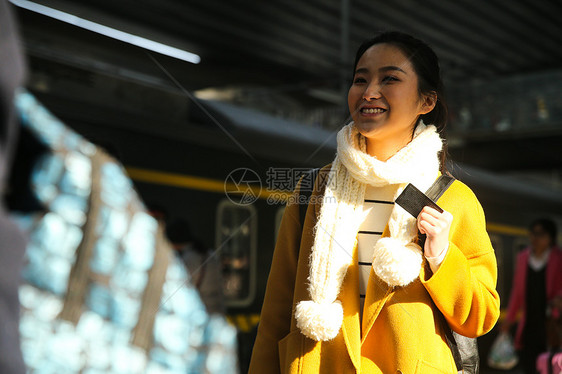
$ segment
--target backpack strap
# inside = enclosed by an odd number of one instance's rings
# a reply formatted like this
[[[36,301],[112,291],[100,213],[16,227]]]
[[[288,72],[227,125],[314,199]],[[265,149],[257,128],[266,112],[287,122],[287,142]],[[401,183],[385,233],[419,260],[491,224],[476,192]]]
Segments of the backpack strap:
[[[435,202],[439,199],[442,195],[450,186],[454,182],[455,178],[448,175],[442,174],[432,185],[426,192],[425,195]]]
[[[445,318],[437,308],[441,322],[444,329],[447,343],[452,353],[457,369],[459,373],[478,373],[479,369],[479,359],[476,339],[466,337],[452,331]],[[451,176],[442,174],[425,193],[433,202],[436,202],[450,186],[454,182],[455,178]],[[420,244],[423,248],[425,241],[425,235],[420,235]]]

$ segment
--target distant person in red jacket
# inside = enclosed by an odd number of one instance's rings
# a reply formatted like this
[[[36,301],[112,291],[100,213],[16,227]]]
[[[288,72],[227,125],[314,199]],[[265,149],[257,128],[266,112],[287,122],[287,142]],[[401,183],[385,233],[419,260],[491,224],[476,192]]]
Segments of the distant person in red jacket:
[[[525,373],[536,373],[536,360],[538,355],[552,347],[547,347],[547,321],[549,316],[556,315],[562,302],[562,250],[556,246],[557,229],[555,223],[549,219],[538,219],[529,226],[531,245],[518,254],[511,295],[506,320],[502,326],[502,331],[508,331],[520,313],[519,323],[516,334],[515,346],[519,351],[520,361]]]

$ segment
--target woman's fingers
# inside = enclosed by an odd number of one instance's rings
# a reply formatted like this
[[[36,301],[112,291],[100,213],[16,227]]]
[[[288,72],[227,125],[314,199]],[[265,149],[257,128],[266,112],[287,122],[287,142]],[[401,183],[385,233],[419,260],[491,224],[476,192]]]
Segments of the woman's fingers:
[[[434,254],[439,254],[447,245],[449,232],[453,217],[450,213],[445,211],[442,214],[433,208],[425,206],[419,216],[417,224],[420,232],[427,235],[424,251],[430,256]]]
[[[446,225],[442,222],[438,222],[434,224],[431,223],[426,220],[421,219],[419,222],[419,227],[421,234],[425,234],[429,237],[435,236],[438,235],[447,229]]]
[[[452,222],[452,215],[444,210],[442,214],[433,208],[427,206],[423,208],[423,209],[418,218],[418,226],[420,229],[420,231],[424,230],[426,234],[434,233],[438,233],[444,230],[449,228]]]
[[[426,206],[423,209],[418,218],[418,227],[419,231],[423,234],[427,234],[432,235],[435,231],[435,226],[439,225],[438,211],[432,208]]]

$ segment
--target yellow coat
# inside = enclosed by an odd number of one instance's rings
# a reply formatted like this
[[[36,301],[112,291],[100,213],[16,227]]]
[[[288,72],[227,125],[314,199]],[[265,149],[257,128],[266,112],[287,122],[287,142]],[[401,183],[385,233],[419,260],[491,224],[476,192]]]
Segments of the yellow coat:
[[[293,309],[300,300],[310,300],[307,288],[308,262],[314,237],[312,233],[320,208],[320,199],[308,207],[303,230],[300,222],[298,204],[288,204],[282,220],[269,277],[256,340],[254,345],[249,374],[278,373],[405,373],[457,373],[436,308],[445,316],[451,328],[460,334],[471,337],[481,336],[491,330],[499,316],[499,297],[496,291],[497,269],[495,254],[486,231],[484,213],[473,192],[460,181],[455,181],[437,202],[454,217],[450,232],[450,244],[446,256],[437,272],[433,274],[425,262],[419,278],[406,287],[391,288],[379,279],[371,269],[362,322],[359,318],[359,277],[357,261],[357,239],[353,253],[355,264],[349,267],[338,299],[343,303],[344,320],[337,338],[327,342],[318,342],[305,337],[296,326]],[[312,199],[323,196],[324,183],[313,190]],[[293,202],[299,195],[298,186],[292,196]],[[330,170],[328,165],[322,169],[321,174]],[[389,236],[387,227],[383,236]]]

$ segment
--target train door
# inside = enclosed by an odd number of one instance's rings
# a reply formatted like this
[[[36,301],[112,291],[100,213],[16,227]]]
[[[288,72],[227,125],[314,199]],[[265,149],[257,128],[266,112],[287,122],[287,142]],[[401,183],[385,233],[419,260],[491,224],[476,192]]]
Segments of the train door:
[[[217,216],[215,236],[215,244],[221,259],[224,283],[223,290],[227,307],[241,308],[249,306],[254,300],[256,292],[257,225],[257,212],[255,206],[235,204],[229,200],[222,200],[217,207]]]

